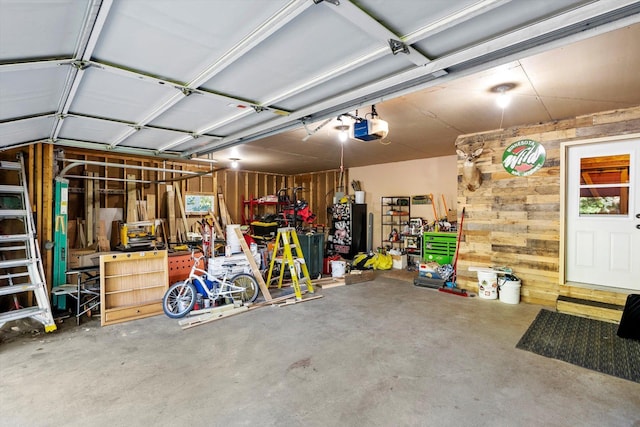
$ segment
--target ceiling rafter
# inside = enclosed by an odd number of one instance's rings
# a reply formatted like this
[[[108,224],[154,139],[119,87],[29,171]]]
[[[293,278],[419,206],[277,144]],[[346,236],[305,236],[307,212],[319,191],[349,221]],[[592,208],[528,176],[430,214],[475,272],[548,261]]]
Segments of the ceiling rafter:
[[[206,145],[186,151],[184,155],[188,157],[203,154],[260,138],[299,126],[299,120],[305,117],[310,117],[314,120],[321,120],[339,112],[338,108],[344,111],[350,111],[362,106],[387,100],[400,95],[403,91],[429,87],[441,81],[434,78],[445,79],[446,70],[451,67],[466,63],[471,63],[479,58],[493,54],[497,56],[486,63],[481,63],[473,67],[474,71],[479,71],[511,60],[511,55],[532,51],[538,52],[592,36],[596,33],[610,31],[612,26],[617,28],[638,20],[637,15],[603,24],[598,28],[590,28],[591,34],[577,25],[592,20],[638,3],[631,0],[603,0],[598,2],[588,4],[554,17],[549,18],[468,48],[433,60],[424,66],[411,69],[344,93],[327,101],[323,101],[292,113],[286,117],[279,117],[269,122],[246,129]],[[534,35],[548,37],[542,42],[530,39]],[[565,30],[574,32],[566,35]]]

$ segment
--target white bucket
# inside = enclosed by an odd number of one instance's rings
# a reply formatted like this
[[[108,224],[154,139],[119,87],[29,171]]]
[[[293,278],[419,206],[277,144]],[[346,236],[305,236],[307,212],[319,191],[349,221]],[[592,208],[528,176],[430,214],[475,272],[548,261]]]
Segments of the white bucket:
[[[478,295],[480,298],[487,299],[497,299],[498,296],[497,273],[493,272],[488,272],[478,271],[478,287],[479,285]]]
[[[358,204],[364,204],[365,202],[365,192],[363,191],[355,191],[355,203]]]
[[[331,265],[331,269],[332,277],[344,277],[346,268],[346,264],[345,261],[334,260],[330,262]]]
[[[232,254],[242,252],[241,244],[236,234],[235,230],[240,228],[240,224],[229,224],[226,228],[226,240],[227,246],[230,246],[231,252]]]
[[[501,302],[509,304],[518,304],[520,301],[520,296],[521,280],[508,280],[505,278],[500,278],[499,294],[499,298]]]

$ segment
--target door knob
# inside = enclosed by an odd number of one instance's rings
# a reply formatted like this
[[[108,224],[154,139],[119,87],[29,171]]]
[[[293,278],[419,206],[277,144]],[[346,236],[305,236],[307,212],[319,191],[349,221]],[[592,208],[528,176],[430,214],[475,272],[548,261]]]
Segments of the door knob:
[[[640,224],[637,224],[636,227],[638,229],[640,229]]]
[[[636,218],[640,219],[640,213],[638,213],[637,215],[636,213]]]

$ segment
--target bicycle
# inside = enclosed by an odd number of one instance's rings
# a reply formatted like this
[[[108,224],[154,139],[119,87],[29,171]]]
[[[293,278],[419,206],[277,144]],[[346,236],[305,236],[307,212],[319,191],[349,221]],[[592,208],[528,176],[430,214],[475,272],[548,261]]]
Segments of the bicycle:
[[[204,254],[196,257],[192,251],[193,264],[188,278],[181,282],[176,283],[170,286],[163,296],[162,304],[164,313],[171,318],[182,318],[193,309],[198,298],[198,294],[202,295],[202,299],[210,299],[212,307],[218,299],[229,297],[234,302],[239,299],[243,302],[252,302],[256,300],[259,292],[258,282],[251,274],[241,273],[229,277],[235,264],[222,264],[226,271],[221,278],[210,275],[205,270],[198,268],[199,262],[205,258]]]

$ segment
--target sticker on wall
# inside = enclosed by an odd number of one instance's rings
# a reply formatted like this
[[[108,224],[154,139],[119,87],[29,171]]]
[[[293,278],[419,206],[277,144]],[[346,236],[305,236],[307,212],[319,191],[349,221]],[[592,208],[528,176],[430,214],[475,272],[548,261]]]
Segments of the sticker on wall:
[[[527,176],[531,175],[540,169],[544,165],[546,158],[546,152],[544,147],[539,142],[528,139],[513,142],[504,152],[502,158],[502,164],[505,170],[511,174],[517,176]]]

